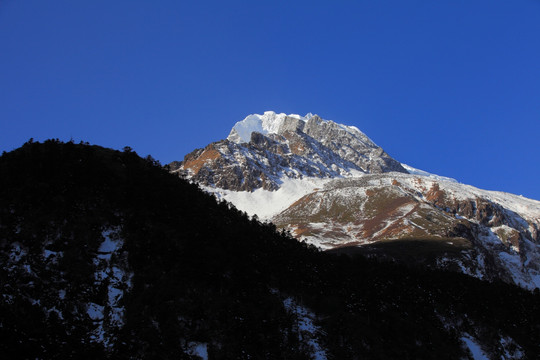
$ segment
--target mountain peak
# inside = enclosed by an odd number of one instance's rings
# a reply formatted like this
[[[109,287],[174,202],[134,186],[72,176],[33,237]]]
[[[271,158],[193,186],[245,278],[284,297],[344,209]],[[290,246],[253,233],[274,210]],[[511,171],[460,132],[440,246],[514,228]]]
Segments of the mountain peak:
[[[387,154],[356,127],[342,125],[309,113],[304,116],[267,111],[262,114],[251,114],[234,125],[227,139],[210,144],[203,149],[197,149],[184,157],[184,161],[174,164],[173,170],[206,186],[239,191],[253,191],[259,188],[270,190],[278,190],[285,179],[350,177],[355,173],[407,172],[399,163]]]
[[[262,115],[258,114],[253,114],[249,115],[241,121],[237,122],[233,127],[227,139],[230,141],[237,143],[246,143],[250,141],[252,132],[258,132],[264,135],[271,134],[275,134],[279,133],[283,125],[287,120],[296,122],[300,121],[304,123],[310,119],[316,116],[310,112],[303,116],[296,114],[277,113],[273,111],[265,111]]]

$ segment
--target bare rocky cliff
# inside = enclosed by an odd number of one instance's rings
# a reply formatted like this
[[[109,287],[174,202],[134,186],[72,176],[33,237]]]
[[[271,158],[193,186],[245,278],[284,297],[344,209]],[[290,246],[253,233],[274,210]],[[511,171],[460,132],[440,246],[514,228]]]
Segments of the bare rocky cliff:
[[[399,162],[393,159],[356,128],[346,127],[331,121],[323,120],[315,114],[306,121],[295,117],[285,116],[273,122],[277,132],[264,134],[256,131],[251,131],[249,142],[244,142],[234,127],[227,139],[210,144],[203,149],[198,149],[185,156],[183,161],[171,164],[172,171],[192,179],[202,185],[237,191],[252,191],[259,188],[267,190],[277,190],[284,178],[299,179],[306,177],[331,178],[350,176],[355,172],[360,173],[406,172]]]

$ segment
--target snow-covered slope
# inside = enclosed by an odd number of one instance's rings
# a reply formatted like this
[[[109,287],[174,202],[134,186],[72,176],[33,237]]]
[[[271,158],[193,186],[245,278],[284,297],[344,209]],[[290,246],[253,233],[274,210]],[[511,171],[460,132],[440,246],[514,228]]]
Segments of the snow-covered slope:
[[[278,225],[291,230],[296,236],[325,249],[359,246],[365,246],[368,253],[379,254],[383,248],[391,250],[399,245],[401,251],[432,265],[456,270],[485,279],[501,279],[529,288],[540,287],[540,202],[507,193],[488,191],[450,181],[438,180],[428,176],[394,173],[364,175],[360,177],[334,180],[326,183],[323,188],[312,192],[298,199],[285,210],[270,219]]]
[[[208,191],[232,203],[239,209],[292,231],[297,237],[325,249],[360,246],[372,255],[382,256],[388,248],[397,244],[429,244],[429,256],[412,249],[412,255],[435,266],[452,269],[487,279],[500,279],[529,288],[540,287],[540,202],[507,193],[483,190],[460,183],[454,179],[420,170],[394,160],[357,128],[339,124],[310,113],[305,116],[270,112],[248,116],[234,125],[227,139],[212,144],[188,154],[183,161],[171,164],[172,170],[199,183]]]
[[[434,174],[415,168],[403,163],[400,164],[407,170],[407,172],[410,174],[422,176],[430,178],[437,180],[440,180],[454,182],[459,182],[455,179],[438,175]]]
[[[324,186],[324,184],[332,180],[328,178],[323,179],[312,177],[308,177],[301,179],[283,179],[280,187],[274,191],[267,190],[260,188],[253,191],[236,191],[216,188],[209,186],[202,187],[207,191],[215,194],[218,199],[223,199],[234,204],[238,209],[246,212],[252,216],[257,215],[261,220],[268,221],[278,214],[285,210],[294,202],[304,196]]]

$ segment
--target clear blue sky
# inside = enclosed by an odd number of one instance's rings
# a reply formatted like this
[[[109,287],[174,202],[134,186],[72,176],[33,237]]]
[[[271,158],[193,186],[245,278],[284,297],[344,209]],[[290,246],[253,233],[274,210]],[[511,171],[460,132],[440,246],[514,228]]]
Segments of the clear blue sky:
[[[14,149],[32,137],[37,140],[52,138],[81,140],[118,149],[128,145],[144,156],[150,154],[163,163],[182,159],[187,152],[226,137],[234,123],[249,114],[271,110],[288,113],[316,113],[329,120],[357,126],[396,159],[409,165],[486,189],[506,191],[540,199],[540,0],[477,0],[277,1],[112,1],[0,0],[0,151]]]

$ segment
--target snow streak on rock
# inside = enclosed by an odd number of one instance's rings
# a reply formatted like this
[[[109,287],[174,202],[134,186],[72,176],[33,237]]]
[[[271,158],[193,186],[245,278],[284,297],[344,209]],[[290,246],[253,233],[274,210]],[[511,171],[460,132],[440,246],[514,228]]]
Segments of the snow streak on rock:
[[[107,305],[100,305],[89,302],[87,312],[89,317],[98,325],[93,335],[93,339],[102,343],[106,346],[112,345],[112,333],[116,330],[120,329],[124,324],[124,314],[125,310],[121,303],[125,293],[131,288],[131,278],[134,275],[127,271],[128,267],[126,254],[122,253],[123,240],[120,236],[121,229],[117,227],[105,229],[102,233],[103,241],[100,246],[96,257],[94,263],[96,267],[95,280],[98,285],[105,284],[107,287]]]
[[[464,334],[464,335],[461,339],[468,349],[472,356],[474,360],[490,360],[486,354],[485,354],[480,345],[476,342],[474,338],[467,334]]]
[[[205,343],[193,342],[189,342],[188,345],[187,353],[192,356],[196,356],[202,360],[208,360],[208,345]]]
[[[298,326],[297,330],[301,341],[309,346],[311,350],[313,360],[326,360],[327,358],[325,350],[322,347],[319,342],[319,337],[321,336],[322,332],[320,328],[314,324],[314,322],[316,315],[304,307],[299,304],[292,298],[286,298],[283,302],[286,309],[297,318]]]

